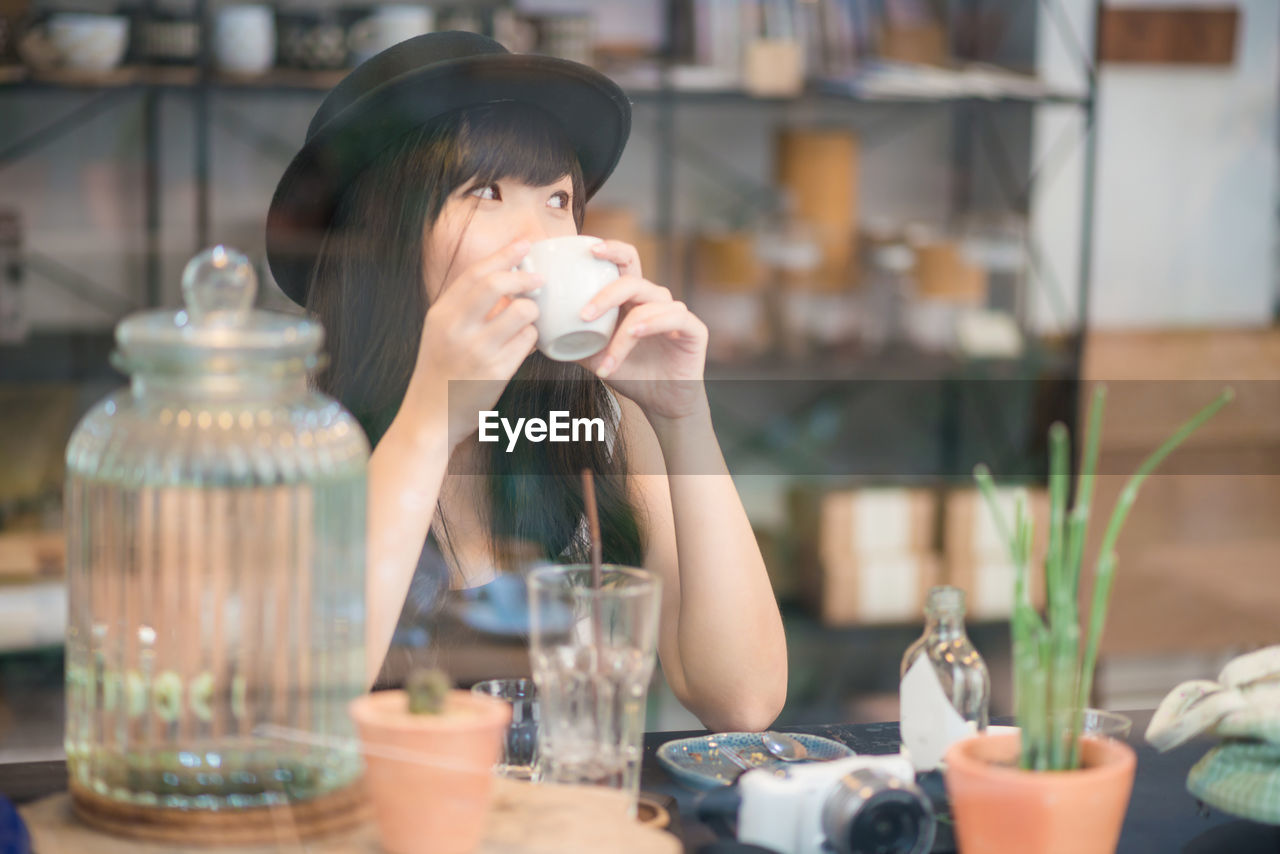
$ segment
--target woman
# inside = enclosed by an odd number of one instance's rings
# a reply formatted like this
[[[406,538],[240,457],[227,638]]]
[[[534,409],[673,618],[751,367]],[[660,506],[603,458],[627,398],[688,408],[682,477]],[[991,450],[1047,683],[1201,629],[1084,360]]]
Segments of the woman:
[[[425,542],[442,541],[449,556],[452,586],[473,586],[519,561],[511,544],[532,545],[535,557],[577,562],[588,559],[579,471],[589,466],[596,476],[604,561],[646,567],[664,579],[658,656],[676,697],[712,730],[756,730],[769,726],[785,699],[786,655],[781,622],[757,544],[714,437],[702,379],[707,339],[706,327],[665,289],[645,278],[634,246],[607,240],[595,251],[619,267],[620,277],[591,301],[597,313],[619,307],[618,327],[604,351],[577,363],[553,362],[535,350],[537,306],[517,297],[541,284],[536,275],[514,270],[533,240],[579,233],[587,200],[613,171],[630,130],[630,102],[612,81],[587,66],[547,57],[509,54],[499,43],[472,33],[446,32],[409,39],[362,64],[327,96],[274,196],[267,226],[268,255],[277,283],[325,324],[330,362],[317,381],[360,419],[374,444],[369,475],[369,561],[367,571],[367,650],[370,675],[379,670]],[[602,417],[613,429],[609,441],[507,446],[477,442],[478,412],[495,409],[509,420],[567,410],[575,417]]]

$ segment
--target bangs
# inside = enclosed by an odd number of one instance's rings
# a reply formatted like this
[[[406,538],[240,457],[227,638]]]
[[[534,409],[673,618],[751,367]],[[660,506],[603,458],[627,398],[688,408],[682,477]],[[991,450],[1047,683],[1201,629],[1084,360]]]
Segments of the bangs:
[[[501,180],[516,180],[532,186],[548,186],[567,175],[572,177],[575,213],[584,202],[580,164],[568,139],[552,116],[536,107],[518,102],[503,102],[470,110],[463,116],[458,129],[455,151],[456,155],[446,167],[445,182],[450,194],[467,181],[486,182]]]

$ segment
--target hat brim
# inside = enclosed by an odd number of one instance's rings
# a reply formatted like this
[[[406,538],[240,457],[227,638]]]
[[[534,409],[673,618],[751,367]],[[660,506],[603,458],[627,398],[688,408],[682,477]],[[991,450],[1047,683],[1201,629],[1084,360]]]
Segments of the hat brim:
[[[311,269],[344,187],[382,151],[403,133],[459,108],[506,101],[527,102],[543,109],[559,120],[581,163],[586,199],[592,197],[616,167],[630,132],[631,105],[623,90],[605,75],[579,63],[547,56],[506,53],[475,55],[432,64],[388,80],[360,97],[313,134],[285,170],[271,201],[266,224],[266,253],[272,275],[286,296],[305,306]]]

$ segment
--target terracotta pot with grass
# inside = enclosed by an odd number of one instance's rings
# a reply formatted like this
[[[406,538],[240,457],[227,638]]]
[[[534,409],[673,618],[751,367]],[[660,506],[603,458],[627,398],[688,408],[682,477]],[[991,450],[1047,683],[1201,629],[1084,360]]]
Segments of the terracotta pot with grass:
[[[1019,733],[977,736],[954,743],[946,755],[946,781],[959,849],[964,854],[1015,852],[1019,854],[1112,854],[1116,849],[1135,774],[1136,758],[1133,749],[1119,740],[1087,737],[1081,740],[1081,768],[1069,771],[1025,771],[1019,768],[1020,737]]]
[[[366,763],[366,784],[381,845],[389,854],[467,854],[477,849],[483,837],[493,792],[493,765],[499,761],[512,707],[502,700],[452,689],[447,678],[438,671],[416,672],[410,677],[408,690],[380,691],[359,698],[350,705]]]
[[[974,473],[1016,567],[1012,629],[1017,732],[976,735],[952,744],[945,757],[947,790],[960,854],[1114,854],[1131,794],[1136,765],[1135,751],[1121,740],[1082,736],[1084,710],[1088,703],[1116,565],[1115,544],[1141,485],[1167,455],[1233,397],[1229,389],[1189,420],[1141,464],[1123,489],[1101,538],[1087,623],[1081,619],[1078,595],[1100,438],[1105,390],[1098,386],[1093,397],[1084,452],[1072,507],[1068,508],[1070,446],[1066,427],[1058,422],[1050,428],[1050,524],[1047,553],[1034,563],[1031,553],[1032,530],[1024,496],[1019,496],[1011,526],[1005,518],[990,473],[981,465]],[[1048,608],[1043,616],[1031,605],[1029,577],[1032,565],[1042,566]]]

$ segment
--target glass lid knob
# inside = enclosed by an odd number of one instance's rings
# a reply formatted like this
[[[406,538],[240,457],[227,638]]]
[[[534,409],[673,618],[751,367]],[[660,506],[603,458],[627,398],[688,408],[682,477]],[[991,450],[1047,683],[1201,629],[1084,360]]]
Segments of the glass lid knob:
[[[221,244],[200,252],[187,263],[182,278],[182,289],[188,317],[193,324],[242,325],[252,309],[257,289],[257,277],[252,264],[244,254]]]

